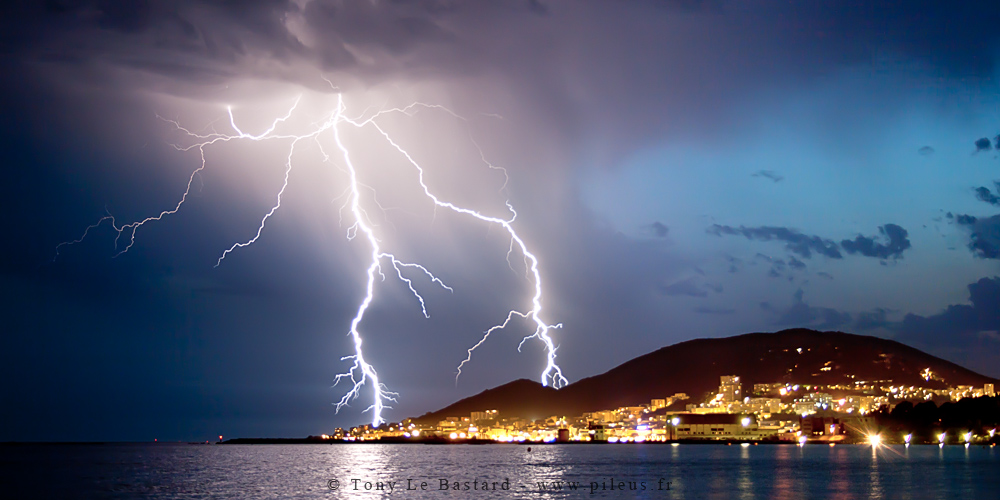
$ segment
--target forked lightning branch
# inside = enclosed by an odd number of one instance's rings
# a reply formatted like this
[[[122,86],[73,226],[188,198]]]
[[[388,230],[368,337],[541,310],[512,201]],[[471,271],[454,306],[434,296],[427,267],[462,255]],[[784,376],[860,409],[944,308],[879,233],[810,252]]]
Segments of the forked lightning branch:
[[[434,284],[450,291],[450,287],[420,263],[402,261],[384,248],[366,211],[358,173],[359,166],[352,161],[351,152],[342,139],[341,127],[373,128],[384,141],[384,146],[394,151],[409,165],[416,170],[418,182],[414,187],[435,206],[466,216],[474,223],[497,226],[509,236],[508,265],[512,254],[520,251],[526,268],[526,276],[531,283],[531,297],[527,309],[510,311],[502,322],[486,330],[481,338],[468,349],[468,355],[457,367],[456,382],[463,366],[471,361],[474,351],[485,342],[492,333],[508,327],[515,317],[524,319],[533,326],[533,331],[520,341],[518,351],[527,340],[536,339],[544,345],[546,362],[540,378],[543,385],[559,388],[568,383],[556,361],[556,345],[550,333],[562,325],[548,323],[542,319],[543,288],[538,260],[513,226],[517,213],[508,201],[509,219],[487,216],[476,210],[456,205],[435,195],[424,181],[424,169],[377,121],[388,113],[401,113],[412,117],[418,109],[439,110],[458,118],[456,114],[440,106],[416,103],[403,108],[382,109],[368,117],[348,118],[343,96],[338,93],[335,106],[322,121],[303,134],[291,134],[281,130],[295,115],[301,98],[296,99],[286,114],[275,119],[266,130],[257,134],[245,132],[238,125],[231,108],[227,109],[231,133],[194,133],[175,120],[167,120],[191,143],[173,146],[180,151],[198,151],[201,162],[192,172],[176,205],[143,219],[121,224],[109,213],[84,230],[80,238],[59,244],[56,249],[56,258],[64,247],[82,242],[93,229],[107,222],[117,234],[115,241],[115,257],[125,254],[135,243],[137,232],[144,226],[179,211],[189,196],[195,177],[208,167],[205,151],[216,144],[243,141],[287,143],[283,182],[277,192],[274,205],[263,215],[257,228],[246,240],[235,243],[222,251],[215,265],[219,267],[230,253],[253,244],[261,237],[270,217],[280,209],[293,167],[296,148],[306,141],[314,141],[324,158],[324,163],[344,170],[348,176],[346,210],[351,215],[346,239],[364,242],[370,252],[365,274],[367,278],[364,297],[351,321],[348,333],[352,341],[354,352],[341,358],[351,367],[336,377],[336,384],[345,383],[350,387],[335,406],[338,412],[366,390],[371,394],[371,405],[364,411],[371,411],[373,427],[384,423],[383,412],[398,395],[387,388],[370,361],[365,358],[363,346],[363,324],[366,313],[376,297],[378,284],[388,274],[394,275],[408,287],[425,317],[429,317],[425,301],[410,276],[422,274]]]

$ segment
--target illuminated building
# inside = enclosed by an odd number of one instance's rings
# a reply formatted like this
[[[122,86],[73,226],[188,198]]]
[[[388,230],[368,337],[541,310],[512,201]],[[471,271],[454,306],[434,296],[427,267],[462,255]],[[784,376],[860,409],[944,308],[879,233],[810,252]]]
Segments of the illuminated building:
[[[785,388],[786,384],[782,382],[778,382],[774,383],[762,383],[754,384],[753,389],[753,394],[761,396],[774,395],[778,395],[781,389]]]
[[[781,409],[781,400],[778,398],[749,398],[742,406],[743,410],[750,413],[778,413]]]
[[[679,421],[676,427],[676,439],[758,439],[762,437],[756,420],[753,416],[734,414],[687,414],[679,416]]]
[[[844,434],[845,427],[841,419],[830,417],[820,417],[816,416],[812,417],[803,418],[800,427],[803,434],[810,437],[829,436],[839,436]]]
[[[727,404],[742,401],[741,384],[739,376],[732,375],[728,376],[721,376],[719,392],[721,396],[720,401],[721,404]]]
[[[688,405],[688,411],[694,414],[725,414],[729,413],[727,407],[723,406],[717,406],[699,407],[692,405]]]
[[[590,434],[591,440],[596,441],[601,441],[606,442],[608,439],[607,428],[603,425],[592,425],[589,430]]]
[[[993,397],[996,395],[995,391],[994,384],[985,384],[984,389],[983,391],[986,396]]]

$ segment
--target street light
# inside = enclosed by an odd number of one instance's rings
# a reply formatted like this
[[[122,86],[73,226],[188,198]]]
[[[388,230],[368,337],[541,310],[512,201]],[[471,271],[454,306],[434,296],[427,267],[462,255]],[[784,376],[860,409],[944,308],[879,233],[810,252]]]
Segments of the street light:
[[[878,447],[881,443],[881,438],[879,434],[873,434],[868,436],[868,440],[870,444],[871,444],[873,448]]]

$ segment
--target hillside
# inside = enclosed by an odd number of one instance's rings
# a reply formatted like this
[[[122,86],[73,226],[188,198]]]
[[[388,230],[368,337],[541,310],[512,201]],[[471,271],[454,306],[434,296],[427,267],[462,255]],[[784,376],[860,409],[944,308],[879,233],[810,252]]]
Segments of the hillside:
[[[586,412],[644,403],[683,391],[699,402],[705,394],[717,390],[721,375],[737,375],[741,377],[745,393],[749,394],[755,383],[833,384],[867,380],[891,380],[898,385],[917,385],[936,388],[961,385],[981,386],[997,381],[895,341],[874,337],[835,332],[821,332],[805,329],[793,329],[772,333],[753,333],[724,338],[691,340],[662,348],[624,363],[602,374],[580,380],[557,391],[525,379],[514,381],[459,401],[442,409],[419,417],[419,421],[436,421],[448,416],[466,415],[472,411],[497,408],[503,415],[536,418],[551,415],[577,415]],[[919,373],[929,367],[940,380],[925,381]]]

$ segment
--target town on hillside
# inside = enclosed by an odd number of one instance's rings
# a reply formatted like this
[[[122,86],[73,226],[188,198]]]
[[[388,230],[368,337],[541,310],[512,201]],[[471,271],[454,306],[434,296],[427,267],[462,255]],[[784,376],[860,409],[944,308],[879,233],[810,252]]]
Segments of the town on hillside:
[[[934,401],[942,401],[942,411],[951,403],[978,398],[988,398],[996,406],[994,385],[949,387],[945,389],[898,385],[889,380],[855,380],[849,384],[827,385],[808,385],[781,383],[754,384],[747,395],[738,375],[721,376],[717,392],[697,401],[682,393],[631,406],[588,412],[575,416],[555,415],[536,420],[507,417],[499,409],[486,409],[463,416],[447,417],[435,423],[423,423],[410,419],[376,428],[366,425],[324,434],[319,439],[339,441],[531,442],[592,442],[625,443],[698,441],[820,443],[933,443],[995,444],[996,415],[977,419],[978,426],[970,424],[960,430],[944,429],[942,418],[935,418],[938,407]],[[928,368],[920,374],[925,381],[943,381]],[[951,426],[964,425],[965,420],[955,420],[954,411],[948,410]]]

